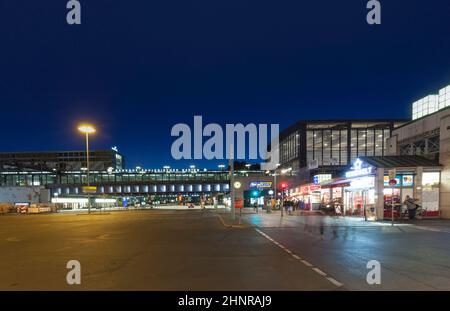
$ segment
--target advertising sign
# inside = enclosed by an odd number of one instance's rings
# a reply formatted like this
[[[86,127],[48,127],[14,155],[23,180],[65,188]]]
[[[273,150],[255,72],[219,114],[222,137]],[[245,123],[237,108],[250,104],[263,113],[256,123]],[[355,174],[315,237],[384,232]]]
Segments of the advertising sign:
[[[350,171],[346,172],[345,174],[346,178],[351,178],[364,176],[373,174],[374,172],[374,167],[370,166],[369,166],[359,159],[356,159]]]
[[[390,180],[396,180],[396,186],[399,187],[400,187],[401,183],[400,182],[402,179],[400,175],[395,176],[395,178],[390,178],[390,176],[385,175],[384,178],[384,187],[391,187],[393,186],[389,184]]]
[[[412,187],[414,184],[414,176],[412,175],[403,175],[402,180],[402,186],[405,187]]]
[[[82,186],[82,192],[85,193],[96,193],[97,191],[97,187],[95,186]]]
[[[249,186],[251,187],[249,188],[271,188],[272,186],[272,182],[265,181],[261,181],[257,182],[258,181],[252,181]]]

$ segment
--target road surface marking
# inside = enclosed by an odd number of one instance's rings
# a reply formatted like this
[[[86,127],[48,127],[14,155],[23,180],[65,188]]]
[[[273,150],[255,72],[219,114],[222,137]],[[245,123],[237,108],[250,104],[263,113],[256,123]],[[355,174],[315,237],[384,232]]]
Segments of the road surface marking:
[[[15,242],[22,241],[16,237],[11,237],[4,239],[9,242]]]
[[[328,280],[332,283],[338,287],[344,286],[343,285],[343,284],[337,281],[333,278],[331,277],[327,277]]]
[[[271,238],[271,237],[260,230],[256,228],[255,229],[256,231],[274,244],[278,246],[285,251],[290,254],[294,258],[301,261],[303,264],[309,267],[314,271],[324,277],[330,282],[336,286],[339,287],[343,286],[343,284],[334,279],[335,278],[330,277],[324,272],[318,268],[313,266],[312,264],[307,261],[302,259],[297,255],[295,254],[289,249],[275,240]]]
[[[333,278],[331,277],[330,277],[324,272],[318,268],[314,267],[312,264],[307,261],[302,259],[297,255],[292,253],[292,251],[287,248],[260,230],[256,228],[255,229],[255,230],[267,239],[273,243],[281,248],[288,253],[292,255],[292,257],[298,260],[301,260],[302,263],[309,267],[317,273],[324,277],[335,286],[340,287],[344,285]]]
[[[323,276],[327,276],[328,275],[319,269],[317,268],[312,268],[314,271]]]
[[[313,265],[309,263],[309,262],[305,260],[301,260],[303,264],[304,264],[309,267],[312,267]]]

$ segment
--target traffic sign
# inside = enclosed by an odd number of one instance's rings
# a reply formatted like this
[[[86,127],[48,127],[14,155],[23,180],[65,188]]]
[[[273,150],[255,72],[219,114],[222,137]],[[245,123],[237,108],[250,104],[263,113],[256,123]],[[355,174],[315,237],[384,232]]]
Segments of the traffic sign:
[[[97,191],[97,187],[95,186],[82,186],[82,192],[85,193],[96,193]]]
[[[397,183],[397,180],[395,178],[391,178],[389,181],[389,185],[392,187],[395,187]]]
[[[389,170],[389,179],[395,179],[396,175],[396,169],[393,169]]]

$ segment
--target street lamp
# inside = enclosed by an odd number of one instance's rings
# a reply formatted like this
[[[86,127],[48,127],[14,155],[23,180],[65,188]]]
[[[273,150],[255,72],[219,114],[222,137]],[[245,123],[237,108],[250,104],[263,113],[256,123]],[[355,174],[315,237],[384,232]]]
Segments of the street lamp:
[[[89,176],[90,178],[89,158],[89,134],[92,134],[96,132],[96,129],[91,125],[87,124],[83,124],[78,127],[79,131],[85,134],[86,146],[86,152],[87,172],[87,183],[88,189],[90,185]],[[91,190],[87,189],[88,191],[88,213],[90,213],[90,198],[89,191]]]

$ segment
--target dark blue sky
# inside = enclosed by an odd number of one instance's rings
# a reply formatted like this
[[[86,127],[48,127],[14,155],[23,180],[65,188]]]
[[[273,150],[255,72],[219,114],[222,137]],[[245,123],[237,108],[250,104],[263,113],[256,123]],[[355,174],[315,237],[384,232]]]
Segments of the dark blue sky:
[[[366,0],[326,1],[276,0],[200,0],[128,1],[82,0],[82,26],[66,25],[66,0],[52,1],[0,0],[0,75],[1,137],[0,151],[29,150],[82,149],[84,141],[75,128],[80,120],[89,120],[97,125],[99,131],[92,140],[92,148],[108,148],[115,145],[126,157],[129,166],[159,167],[167,163],[175,167],[187,167],[192,161],[179,163],[170,159],[171,127],[178,122],[192,123],[194,114],[203,115],[205,122],[230,123],[279,123],[283,128],[300,119],[373,118],[409,118],[411,102],[450,84],[450,0],[409,1],[382,0],[382,26],[369,26],[366,22]],[[215,163],[199,163],[213,168]]]

